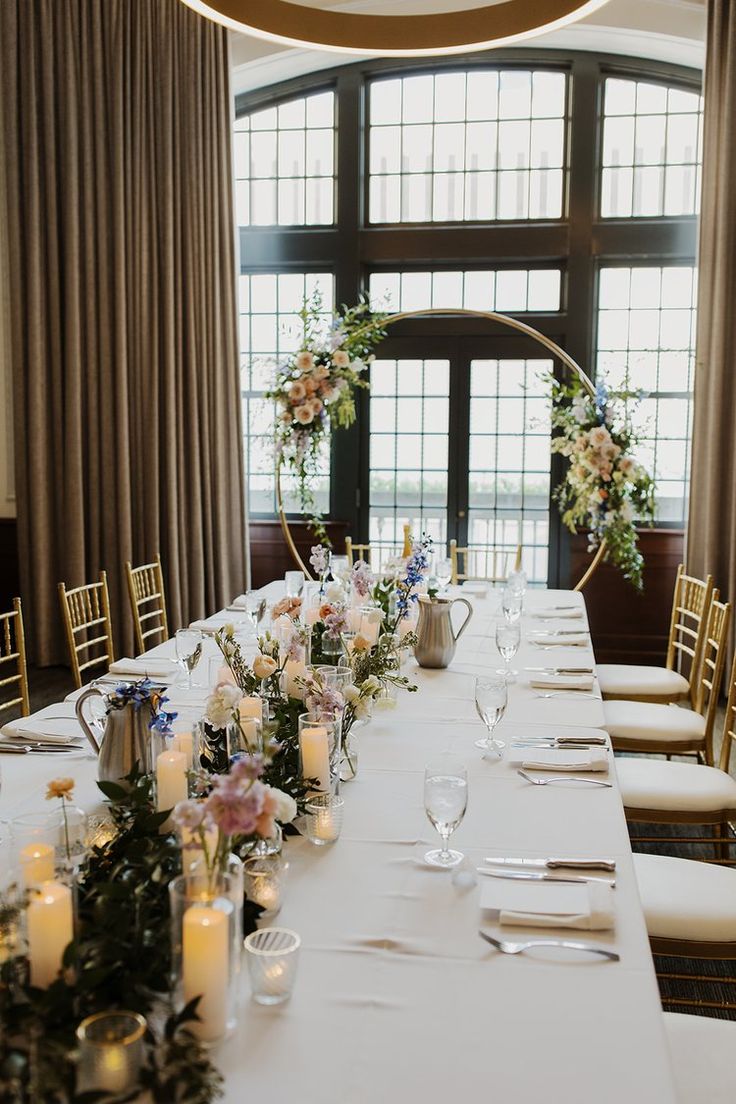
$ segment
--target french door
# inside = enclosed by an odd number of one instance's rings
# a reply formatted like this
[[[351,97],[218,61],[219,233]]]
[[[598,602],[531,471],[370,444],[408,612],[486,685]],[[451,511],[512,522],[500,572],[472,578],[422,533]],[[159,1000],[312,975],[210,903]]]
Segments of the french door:
[[[452,540],[477,551],[480,561],[490,549],[514,551],[520,542],[523,546],[523,563],[531,581],[543,584],[556,581],[558,525],[550,510],[551,467],[550,442],[550,388],[545,378],[554,365],[535,344],[520,336],[389,336],[381,345],[371,369],[371,387],[361,411],[359,530],[362,538],[370,540],[375,561],[380,563],[402,546],[403,525],[408,522],[414,535],[427,532],[442,549]]]

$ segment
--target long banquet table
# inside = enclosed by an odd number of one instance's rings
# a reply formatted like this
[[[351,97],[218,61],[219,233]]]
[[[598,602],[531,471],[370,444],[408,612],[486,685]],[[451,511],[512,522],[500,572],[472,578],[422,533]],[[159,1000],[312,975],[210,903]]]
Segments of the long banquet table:
[[[280,1104],[446,1103],[451,1099],[578,1104],[668,1104],[676,1099],[655,976],[635,880],[628,835],[611,757],[610,789],[585,784],[529,785],[506,758],[484,757],[473,745],[483,730],[473,708],[473,677],[500,664],[493,640],[499,594],[473,599],[474,616],[447,671],[423,670],[412,661],[405,669],[420,688],[416,694],[400,693],[395,710],[377,712],[361,734],[358,778],[341,786],[346,807],[342,834],[335,846],[316,848],[300,837],[285,844],[290,870],[284,904],[276,923],[296,930],[303,938],[295,992],[287,1004],[273,1008],[250,1002],[245,975],[236,1032],[214,1056],[225,1077],[225,1104],[265,1098]],[[591,956],[572,960],[501,955],[480,939],[479,887],[422,865],[424,846],[437,842],[423,808],[423,770],[434,754],[449,749],[463,758],[468,770],[469,810],[452,840],[474,868],[486,855],[608,857],[616,859],[615,930],[600,932],[564,932],[483,925],[505,938],[564,935],[616,950],[621,960],[612,964]],[[532,591],[527,594],[521,646],[513,664],[520,672],[497,736],[504,739],[603,726],[602,704],[595,696],[546,699],[534,695],[525,666],[583,666],[595,662],[591,647],[541,649],[528,642],[531,629],[576,627],[585,621],[538,622],[526,616],[537,608],[583,601],[582,596],[560,591]],[[37,756],[4,756],[0,818],[42,807],[46,780],[64,773],[77,778],[76,801],[90,811],[97,802],[94,761],[88,756]],[[173,689],[169,692],[183,729],[202,711],[204,692]],[[152,656],[173,656],[172,641],[152,650]],[[264,592],[272,599],[283,584],[271,584]],[[212,624],[234,615],[219,613]]]

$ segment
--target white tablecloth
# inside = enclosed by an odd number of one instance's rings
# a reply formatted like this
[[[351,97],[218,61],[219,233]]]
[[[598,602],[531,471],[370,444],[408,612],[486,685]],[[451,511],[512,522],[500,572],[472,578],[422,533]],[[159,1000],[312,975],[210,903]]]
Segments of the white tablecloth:
[[[632,866],[628,834],[618,791],[583,784],[536,787],[524,782],[506,759],[484,758],[473,743],[484,731],[473,709],[473,676],[501,665],[492,638],[500,598],[472,599],[476,613],[447,672],[405,668],[419,687],[418,694],[401,693],[395,710],[377,713],[360,735],[359,777],[342,787],[346,811],[342,836],[335,846],[316,849],[302,839],[288,840],[289,882],[278,924],[297,930],[303,939],[297,981],[291,1002],[273,1009],[252,1004],[244,981],[237,1031],[215,1056],[226,1078],[226,1104],[261,1098],[304,1104],[446,1104],[450,1100],[580,1104],[664,1104],[675,1100],[657,987]],[[466,761],[469,783],[468,812],[452,840],[475,866],[486,856],[604,856],[616,859],[615,931],[577,934],[620,953],[621,961],[544,961],[528,956],[502,956],[480,939],[479,887],[457,888],[450,874],[422,867],[423,845],[436,842],[423,810],[423,769],[429,758],[450,749]],[[540,649],[528,641],[541,622],[523,617],[522,646],[512,665],[519,671],[499,740],[602,726],[602,704],[594,697],[542,699],[529,688],[526,667],[593,665],[591,648]],[[91,809],[95,801],[94,762],[88,757],[3,757],[2,818],[43,806],[44,781],[63,773],[78,778],[77,801]],[[181,729],[201,710],[204,689],[182,694],[172,690]],[[582,601],[578,594],[538,591],[527,594],[526,609]],[[540,934],[537,929],[505,928],[486,922],[488,930],[512,938]],[[169,642],[154,650],[157,655],[173,654]]]

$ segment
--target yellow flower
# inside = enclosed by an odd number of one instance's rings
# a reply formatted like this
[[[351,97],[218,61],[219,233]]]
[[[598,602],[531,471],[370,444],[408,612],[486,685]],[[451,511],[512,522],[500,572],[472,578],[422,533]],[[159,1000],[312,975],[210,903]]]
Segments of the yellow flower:
[[[72,800],[75,782],[73,778],[66,777],[52,780],[48,783],[46,796],[46,800],[51,800],[56,798]]]

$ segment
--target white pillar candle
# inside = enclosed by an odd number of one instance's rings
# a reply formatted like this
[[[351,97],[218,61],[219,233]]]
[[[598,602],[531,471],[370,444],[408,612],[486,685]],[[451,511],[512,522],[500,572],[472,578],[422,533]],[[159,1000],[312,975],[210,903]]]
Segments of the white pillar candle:
[[[64,949],[73,940],[73,923],[72,896],[70,888],[55,881],[46,881],[39,886],[38,892],[31,895],[26,913],[31,985],[38,988],[48,988],[57,977],[61,967]]]
[[[299,735],[303,778],[318,779],[318,791],[328,793],[330,788],[329,750],[327,729],[323,727],[309,727],[303,729]]]
[[[194,751],[194,739],[191,731],[174,735],[171,741],[171,750],[181,752],[186,756],[187,762],[187,769],[192,769],[193,765]]]
[[[40,842],[29,844],[20,851],[20,863],[22,880],[25,887],[28,888],[39,885],[40,883],[53,880],[55,869],[55,857],[54,848],[48,844]]]
[[[188,1028],[201,1040],[214,1041],[226,1033],[228,1007],[229,953],[230,940],[228,915],[216,909],[205,907],[189,907],[183,915],[182,949],[182,966],[184,997],[186,1004],[196,996],[202,997],[196,1009],[201,1021],[192,1021]]]
[[[305,690],[295,682],[297,678],[306,679],[306,666],[304,662],[296,660],[287,660],[284,669],[284,688],[287,696],[297,699],[303,700],[305,696]]]
[[[260,726],[259,721],[253,718],[244,718],[241,716],[240,723],[240,727],[243,738],[248,751],[255,752],[259,750],[260,741],[259,736]]]
[[[262,721],[263,713],[263,699],[257,696],[249,696],[241,699],[238,706],[240,716],[241,720],[248,718],[253,718],[260,722]]]
[[[178,802],[186,800],[188,796],[188,792],[186,772],[187,768],[187,757],[182,751],[172,751],[161,752],[156,761],[157,809],[160,811],[173,808]]]
[[[289,641],[294,632],[294,622],[287,614],[281,614],[274,623],[272,629],[272,637],[281,642]]]
[[[311,607],[306,610],[303,616],[303,620],[307,626],[312,626],[320,619],[319,612],[319,607],[315,606],[316,607]]]
[[[360,632],[363,619],[363,611],[359,608],[351,608],[347,613],[350,631],[355,632]]]
[[[227,684],[236,685],[236,681],[229,667],[225,665],[219,668],[217,674],[217,685]]]
[[[372,647],[377,643],[380,631],[382,618],[379,613],[364,613],[360,631],[362,636],[368,640]]]

